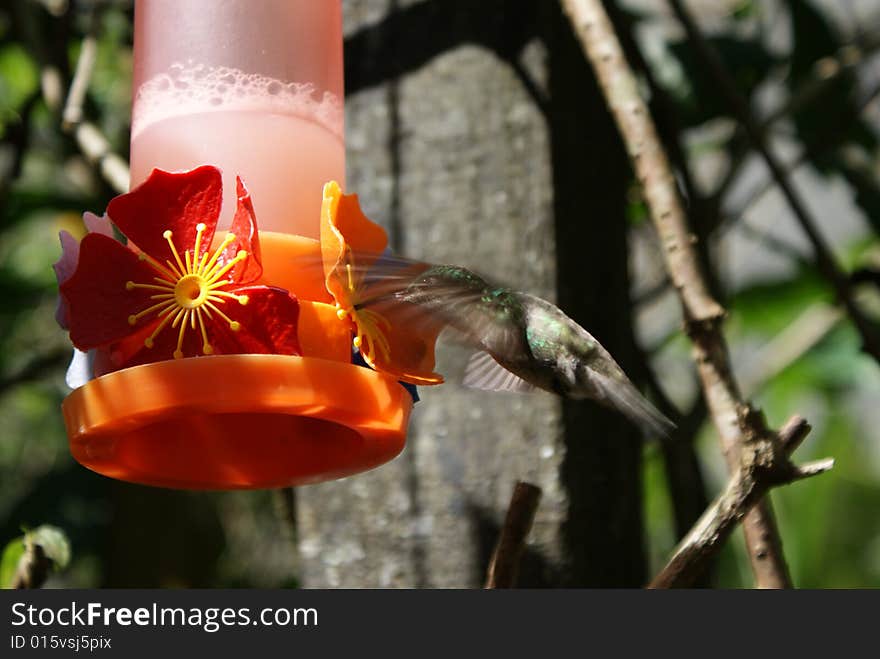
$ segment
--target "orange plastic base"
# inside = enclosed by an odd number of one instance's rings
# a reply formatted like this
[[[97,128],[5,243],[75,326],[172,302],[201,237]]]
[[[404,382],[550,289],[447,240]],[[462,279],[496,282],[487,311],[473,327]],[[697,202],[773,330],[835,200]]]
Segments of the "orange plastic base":
[[[394,379],[366,368],[322,359],[268,355],[229,355],[166,361],[118,371],[91,381],[68,395],[62,406],[72,453],[81,464],[108,477],[149,485],[187,489],[256,489],[305,484],[343,477],[378,466],[392,459],[403,449],[412,401],[409,393]]]
[[[413,398],[393,377],[351,364],[351,328],[340,321],[324,284],[318,241],[266,231],[261,236],[264,283],[285,288],[296,294],[300,302],[299,337],[304,356],[252,355],[207,356],[159,362],[109,373],[71,392],[62,405],[72,454],[83,465],[108,477],[149,485],[186,489],[256,489],[300,485],[343,477],[376,467],[392,459],[403,449]]]

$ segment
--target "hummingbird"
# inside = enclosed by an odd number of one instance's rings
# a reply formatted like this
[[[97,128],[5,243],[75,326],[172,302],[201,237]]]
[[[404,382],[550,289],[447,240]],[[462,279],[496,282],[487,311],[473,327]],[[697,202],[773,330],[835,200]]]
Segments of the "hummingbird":
[[[357,306],[367,307],[379,301],[394,301],[411,305],[456,333],[460,342],[475,351],[465,370],[463,385],[483,390],[525,392],[541,389],[575,400],[591,399],[622,414],[652,436],[667,436],[675,425],[641,395],[607,350],[586,330],[551,303],[536,296],[493,284],[468,269],[453,265],[431,265],[415,277],[384,288],[386,292]]]

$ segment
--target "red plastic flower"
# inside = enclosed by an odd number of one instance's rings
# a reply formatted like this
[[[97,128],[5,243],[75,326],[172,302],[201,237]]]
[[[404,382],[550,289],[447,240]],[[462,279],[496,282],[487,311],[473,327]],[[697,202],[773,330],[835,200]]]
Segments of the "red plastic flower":
[[[79,245],[78,255],[68,248],[58,267],[62,314],[74,345],[81,350],[99,349],[113,365],[108,370],[167,359],[201,355],[246,353],[301,354],[297,337],[298,301],[286,290],[254,284],[262,274],[257,226],[250,197],[241,180],[237,180],[237,208],[230,230],[218,245],[212,246],[222,201],[222,180],[218,168],[207,166],[177,174],[156,170],[137,189],[111,200],[106,213],[128,241],[127,247],[104,233],[90,232]],[[71,260],[77,263],[71,275]]]

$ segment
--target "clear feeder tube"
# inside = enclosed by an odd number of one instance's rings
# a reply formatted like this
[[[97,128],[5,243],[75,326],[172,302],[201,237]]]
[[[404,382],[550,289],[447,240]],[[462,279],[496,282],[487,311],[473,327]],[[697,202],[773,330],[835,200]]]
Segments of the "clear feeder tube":
[[[344,183],[343,67],[340,0],[137,0],[135,7],[134,71],[131,156],[132,187],[145,179],[154,167],[176,172],[205,164],[219,166],[224,174],[224,201],[220,227],[229,225],[235,206],[235,176],[241,176],[252,196],[260,229],[318,238],[322,185],[331,179]]]

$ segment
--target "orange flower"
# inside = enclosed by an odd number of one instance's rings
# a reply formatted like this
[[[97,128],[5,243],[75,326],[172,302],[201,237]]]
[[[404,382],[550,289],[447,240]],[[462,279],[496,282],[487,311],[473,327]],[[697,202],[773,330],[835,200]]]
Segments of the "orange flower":
[[[365,283],[366,272],[379,260],[387,244],[387,237],[384,230],[365,216],[361,210],[356,195],[344,195],[337,182],[331,181],[324,186],[320,231],[321,248],[326,288],[335,301],[339,320],[351,323],[354,336],[353,343],[369,366],[410,384],[430,385],[443,383],[443,377],[433,371],[435,362],[434,347],[442,325],[432,321],[412,305],[381,297],[383,283],[380,275],[374,283]],[[426,264],[413,264],[410,268],[413,277],[430,266]]]

